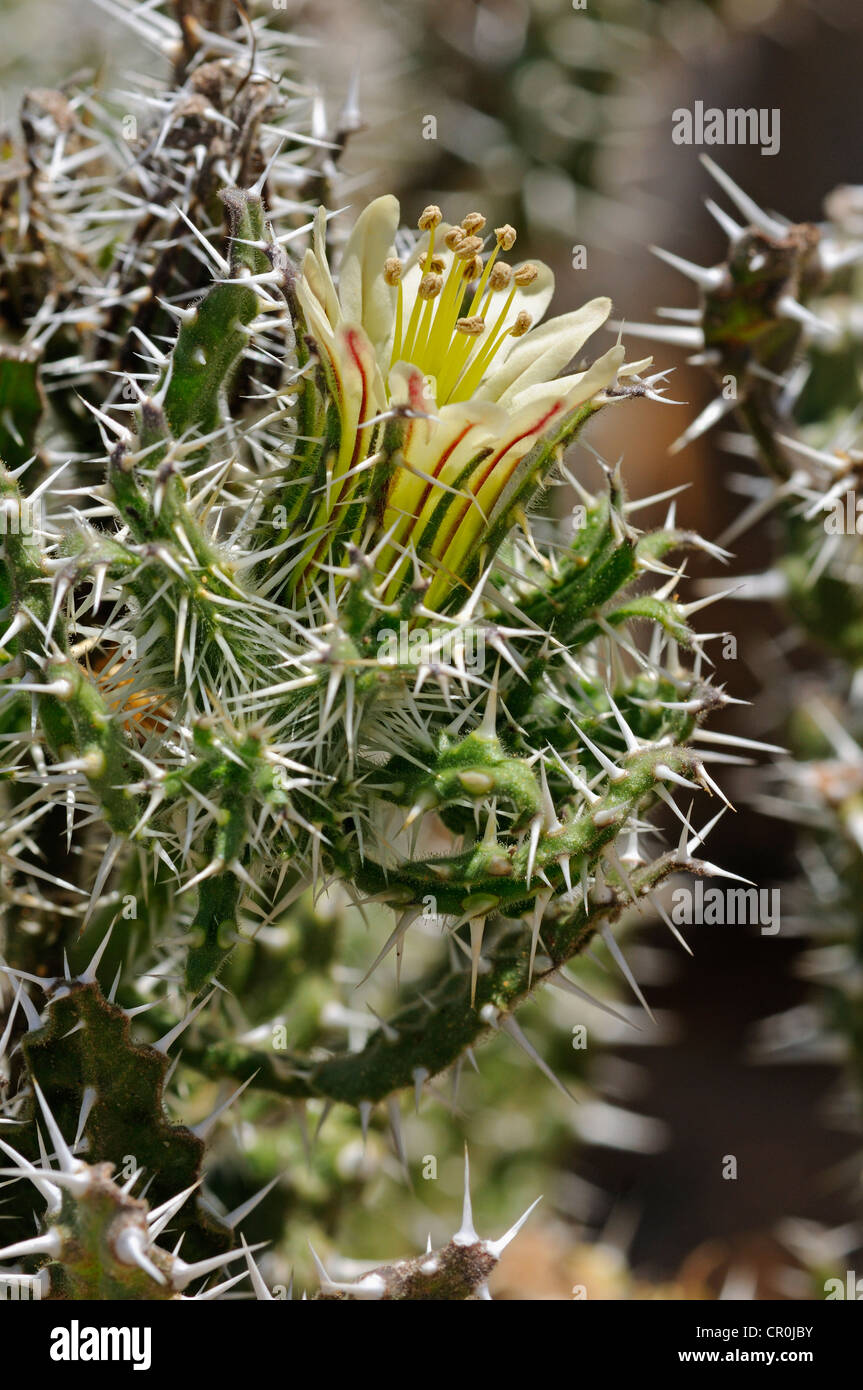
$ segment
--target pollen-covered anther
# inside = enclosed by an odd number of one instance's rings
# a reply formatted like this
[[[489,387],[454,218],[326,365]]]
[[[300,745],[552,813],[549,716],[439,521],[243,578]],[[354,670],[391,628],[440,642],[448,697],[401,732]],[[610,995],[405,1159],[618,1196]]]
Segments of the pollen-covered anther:
[[[474,236],[484,228],[486,224],[486,220],[485,216],[478,212],[471,212],[462,219],[461,226],[468,236]]]
[[[485,322],[483,318],[477,315],[467,317],[458,319],[456,323],[456,331],[467,336],[480,336],[485,330]]]
[[[444,242],[448,249],[455,252],[462,242],[466,239],[464,231],[459,227],[451,227],[444,236]]]
[[[523,287],[529,285],[535,281],[539,273],[539,269],[533,262],[526,262],[514,271],[513,278],[516,285]]]
[[[472,261],[482,249],[483,242],[481,238],[473,236],[464,236],[455,248],[455,254],[459,259],[467,261]]]
[[[488,282],[489,288],[494,291],[498,291],[509,288],[513,278],[513,274],[512,267],[506,263],[502,262],[497,262],[493,267],[489,275]]]
[[[481,276],[484,268],[482,260],[479,256],[474,256],[472,260],[464,265],[464,278],[469,282],[478,280]]]
[[[428,205],[419,216],[418,223],[419,229],[423,231],[429,231],[438,227],[442,220],[442,213],[440,208],[436,205]]]
[[[509,224],[505,224],[495,229],[495,236],[498,246],[505,251],[509,251],[515,244],[517,237],[517,233],[515,228]]]
[[[529,330],[533,321],[531,315],[525,311],[521,311],[517,316],[515,321],[510,330],[510,335],[517,338],[525,335]]]
[[[423,276],[420,284],[418,293],[420,298],[425,301],[433,300],[440,294],[443,284],[443,279],[441,275],[429,273]]]
[[[403,269],[401,261],[396,257],[388,257],[384,264],[384,278],[387,284],[394,286],[398,285],[401,280]]]

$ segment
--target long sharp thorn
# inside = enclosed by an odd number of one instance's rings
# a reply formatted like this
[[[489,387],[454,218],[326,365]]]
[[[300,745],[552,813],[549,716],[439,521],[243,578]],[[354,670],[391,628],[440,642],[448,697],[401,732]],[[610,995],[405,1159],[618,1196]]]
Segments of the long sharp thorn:
[[[476,987],[486,918],[481,916],[471,918],[469,923],[470,937],[471,967],[471,1007],[475,1005]]]
[[[535,1063],[540,1070],[555,1087],[570,1100],[574,1101],[575,1097],[559,1079],[526,1036],[514,1018],[510,1015],[500,1020],[499,1025]]]
[[[62,1236],[59,1230],[54,1229],[47,1232],[0,1249],[0,1260],[45,1254],[55,1258],[60,1256],[63,1244]]]
[[[542,1199],[541,1195],[532,1203],[522,1215],[497,1241],[485,1241],[486,1249],[497,1259],[517,1235],[533,1211]]]
[[[646,1000],[607,923],[603,923],[599,928],[599,932],[608,949],[651,1021],[655,1024],[656,1020]]]
[[[36,1168],[16,1150],[0,1138],[0,1147],[22,1170],[22,1176],[26,1176],[36,1189],[46,1200],[48,1212],[53,1214],[60,1210],[62,1198],[60,1189],[49,1181],[49,1172],[43,1176],[42,1171]]]
[[[251,1251],[244,1237],[241,1235],[242,1245],[248,1268],[248,1272],[251,1280],[256,1299],[260,1301],[275,1301],[274,1296],[269,1289],[252,1257]]]
[[[192,1127],[192,1131],[199,1139],[206,1139],[212,1131],[219,1118],[238,1098],[252,1082],[257,1074],[257,1070],[231,1094],[225,1101],[220,1104],[203,1120]]]
[[[105,951],[110,941],[114,926],[113,922],[99,945],[85,970],[79,978],[80,983],[84,984],[95,983],[98,969]]]
[[[465,1145],[463,1205],[461,1222],[459,1230],[453,1237],[453,1243],[459,1245],[467,1245],[477,1243],[479,1238],[474,1226],[470,1188],[470,1174],[469,1155],[467,1145]]]
[[[153,1241],[157,1239],[169,1222],[180,1209],[191,1194],[204,1179],[200,1178],[196,1182],[148,1213],[147,1218],[150,1240]]]
[[[752,224],[771,239],[781,241],[786,237],[786,225],[766,214],[707,154],[702,154],[700,158],[703,165],[722,188],[741,214]]]
[[[50,1109],[39,1084],[34,1078],[32,1082],[33,1088],[46,1122],[60,1167],[63,1172],[69,1174],[77,1174],[80,1170],[80,1162],[74,1158]]]
[[[185,1289],[192,1280],[210,1273],[228,1264],[234,1260],[244,1256],[244,1249],[231,1251],[188,1264],[181,1260],[177,1260],[171,1272],[171,1284],[174,1289],[181,1291]],[[248,1248],[253,1252],[263,1247],[266,1242],[260,1242]]]
[[[166,1054],[173,1044],[182,1033],[194,1020],[202,1010],[210,1001],[216,992],[215,988],[203,999],[180,1021],[156,1042],[152,1046],[157,1050]]]
[[[658,246],[651,246],[650,250],[656,256],[705,290],[715,290],[723,281],[725,273],[723,267],[704,268]]]
[[[221,1218],[223,1223],[233,1229],[244,1220],[273,1189],[280,1180],[280,1174],[273,1178],[267,1184],[252,1196],[225,1216]]]

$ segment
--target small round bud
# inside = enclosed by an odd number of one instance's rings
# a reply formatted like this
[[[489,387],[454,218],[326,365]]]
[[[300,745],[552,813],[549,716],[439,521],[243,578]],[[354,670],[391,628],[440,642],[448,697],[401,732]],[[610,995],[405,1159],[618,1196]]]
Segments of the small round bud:
[[[517,286],[523,287],[533,283],[539,274],[539,269],[534,263],[526,262],[514,271],[514,280]]]
[[[502,262],[496,262],[489,275],[488,284],[493,291],[497,291],[508,288],[511,282],[513,274],[511,266]]]
[[[397,285],[401,281],[403,268],[400,260],[395,257],[390,257],[385,260],[384,267],[384,278],[387,284],[391,286]]]
[[[485,330],[485,320],[480,316],[477,315],[458,319],[456,323],[456,330],[461,333],[467,336],[480,336]]]
[[[418,226],[420,230],[427,231],[435,228],[442,222],[442,213],[440,208],[435,205],[428,205],[421,214],[418,220]]]
[[[525,335],[531,327],[533,321],[531,315],[522,310],[517,316],[515,321],[510,331],[511,336],[518,338]]]
[[[444,240],[445,244],[449,250],[456,251],[463,240],[465,240],[465,232],[459,227],[451,227],[445,235]]]
[[[483,229],[486,223],[486,218],[478,212],[471,212],[462,220],[461,225],[467,234],[473,236]]]
[[[433,299],[440,293],[443,282],[442,276],[430,273],[423,276],[421,280],[418,293],[420,298],[425,301]]]
[[[482,240],[478,237],[468,236],[463,238],[455,249],[455,253],[461,260],[472,260],[482,248]]]
[[[104,752],[99,749],[93,749],[82,756],[81,763],[83,764],[82,769],[87,777],[98,778],[103,777],[106,769],[106,758]]]
[[[495,229],[495,235],[498,245],[503,251],[508,251],[514,246],[517,235],[515,228],[508,224]]]

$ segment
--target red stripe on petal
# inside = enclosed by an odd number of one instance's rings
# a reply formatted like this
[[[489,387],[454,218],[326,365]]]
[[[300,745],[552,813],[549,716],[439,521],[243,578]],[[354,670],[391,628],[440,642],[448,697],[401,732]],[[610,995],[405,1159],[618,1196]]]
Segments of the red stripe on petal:
[[[564,408],[564,403],[560,401],[551,407],[535,426],[508,441],[501,450],[487,461],[478,479],[471,479],[469,484],[470,492],[475,498],[494,470],[515,445],[524,440],[542,432],[546,427]],[[468,498],[455,516],[441,547],[435,545],[434,549],[441,559],[445,558],[459,528],[473,503]],[[506,484],[514,469],[510,469],[501,480],[501,488]]]
[[[357,417],[354,446],[347,472],[351,471],[359,462],[362,456],[363,432],[373,427],[360,425],[369,409],[370,386],[367,365],[368,356],[373,352],[364,331],[349,327],[342,329],[342,337],[361,382],[360,402]],[[298,591],[311,570],[325,557],[332,538],[332,527],[328,526],[297,582]],[[335,497],[331,496],[327,522],[329,522],[343,501],[346,483],[350,490],[356,487],[356,478],[338,480],[338,492]],[[343,396],[347,398],[347,390]],[[342,418],[344,426],[344,412]]]
[[[429,475],[435,479],[439,478],[446,464],[454,452],[474,427],[473,423],[469,422],[444,451]],[[433,483],[427,483],[420,497],[413,520],[415,522],[419,521],[426,503],[432,491]],[[391,493],[398,479],[398,470],[391,484],[390,491]]]

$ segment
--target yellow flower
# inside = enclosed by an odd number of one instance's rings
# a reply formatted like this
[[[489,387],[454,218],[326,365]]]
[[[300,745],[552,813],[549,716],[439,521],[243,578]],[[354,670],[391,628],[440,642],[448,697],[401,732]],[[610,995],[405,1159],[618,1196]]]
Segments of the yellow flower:
[[[418,221],[422,234],[404,263],[395,254],[400,212],[396,198],[386,195],[372,202],[360,215],[345,246],[337,286],[326,258],[324,212],[317,216],[312,246],[306,253],[295,291],[307,332],[315,342],[339,410],[341,433],[298,572],[299,579],[325,556],[333,528],[361,494],[363,474],[379,464],[387,419],[399,419],[402,431],[379,498],[378,528],[385,540],[375,553],[384,599],[394,598],[417,555],[434,570],[425,606],[438,608],[459,584],[469,583],[517,504],[548,472],[550,451],[573,434],[581,420],[596,409],[623,366],[623,347],[613,346],[586,370],[560,376],[610,314],[610,300],[597,297],[580,309],[540,323],[554,292],[554,275],[543,263],[505,260],[517,236],[508,225],[483,238],[484,218],[471,213],[458,228],[444,222],[438,208],[428,207]]]

